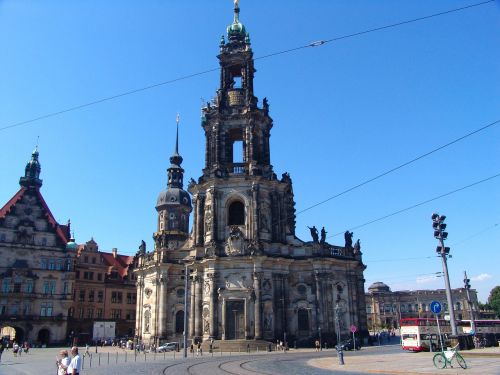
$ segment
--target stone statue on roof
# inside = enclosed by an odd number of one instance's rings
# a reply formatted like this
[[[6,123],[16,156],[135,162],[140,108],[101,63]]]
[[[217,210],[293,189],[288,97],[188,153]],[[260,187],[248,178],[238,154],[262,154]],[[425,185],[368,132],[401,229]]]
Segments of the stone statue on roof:
[[[139,254],[145,254],[146,252],[146,244],[144,240],[141,240],[141,243],[139,247]]]
[[[345,247],[348,248],[352,248],[352,242],[353,232],[349,232],[348,230],[344,233],[345,241]]]
[[[316,227],[314,225],[311,229],[311,227],[308,227],[310,230],[311,235],[313,239],[313,242],[317,243],[319,242],[318,239],[318,231]]]

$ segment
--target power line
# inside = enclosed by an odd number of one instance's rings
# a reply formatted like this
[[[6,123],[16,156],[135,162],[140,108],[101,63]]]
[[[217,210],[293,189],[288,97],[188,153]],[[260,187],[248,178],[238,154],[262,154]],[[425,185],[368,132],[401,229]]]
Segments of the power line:
[[[438,196],[424,201],[402,209],[386,215],[359,225],[350,228],[347,230],[355,230],[380,221],[415,208],[436,200],[445,197],[474,186],[491,180],[500,176],[500,173],[489,177],[478,181],[446,193],[442,194]],[[342,234],[345,232],[340,232],[333,235],[326,237],[329,238]]]
[[[36,117],[31,119],[18,122],[1,127],[0,131],[34,123],[38,121],[81,109],[91,106],[148,90],[203,75],[219,70],[219,67],[210,69],[187,75],[150,85],[95,100],[75,106]],[[457,12],[494,2],[495,0],[486,1],[429,15],[399,22],[375,28],[369,29],[354,33],[328,39],[316,41],[309,44],[272,53],[254,58],[254,60],[260,60],[276,56],[290,53],[307,48],[312,48],[336,41],[355,37],[387,29],[425,20],[432,18]]]
[[[436,152],[454,144],[466,138],[482,131],[499,123],[500,123],[499,119],[484,126],[464,135],[449,142],[432,150],[414,158],[382,173],[376,176],[347,189],[337,194],[317,203],[298,212],[297,215],[305,212],[336,198],[365,185],[378,179],[402,168],[426,157]]]

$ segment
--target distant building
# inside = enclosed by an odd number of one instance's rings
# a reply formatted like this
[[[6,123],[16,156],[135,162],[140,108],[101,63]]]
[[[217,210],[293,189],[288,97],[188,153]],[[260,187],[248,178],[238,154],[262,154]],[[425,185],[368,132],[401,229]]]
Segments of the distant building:
[[[430,290],[400,291],[391,291],[390,287],[382,282],[375,282],[369,287],[365,297],[367,313],[368,328],[372,331],[385,328],[399,328],[399,319],[414,317],[431,318],[436,316],[430,311],[430,305],[432,301],[439,301],[443,307],[443,312],[437,316],[443,318],[448,308],[447,299],[445,289]],[[469,305],[465,288],[459,288],[457,289],[452,289],[452,296],[455,318],[459,320],[464,319],[470,319]],[[470,289],[470,295],[472,308],[475,320],[479,318],[479,310],[476,290]]]
[[[94,322],[115,322],[116,330],[115,337],[134,337],[136,306],[136,287],[133,272],[134,256],[119,255],[117,249],[113,249],[111,253],[99,251],[97,243],[92,239],[83,245],[79,245],[77,251],[77,259],[75,265],[75,287],[73,291],[73,304],[69,313],[69,335],[73,338],[78,338],[78,343],[82,344],[92,341]]]
[[[67,315],[72,303],[72,293],[74,278],[73,262],[76,254],[74,244],[70,239],[70,226],[59,224],[53,216],[40,191],[42,185],[38,150],[35,149],[25,169],[25,174],[20,180],[21,189],[0,209],[0,328],[18,342],[28,341],[34,344],[45,345],[65,342],[67,330]]]

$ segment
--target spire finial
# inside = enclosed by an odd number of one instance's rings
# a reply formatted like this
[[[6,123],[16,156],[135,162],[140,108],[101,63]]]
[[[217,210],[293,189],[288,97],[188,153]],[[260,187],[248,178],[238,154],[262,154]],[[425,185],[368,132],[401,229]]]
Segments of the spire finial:
[[[234,23],[238,23],[239,21],[239,0],[234,0]]]
[[[177,126],[176,133],[176,140],[175,153],[178,154],[178,131],[179,127],[180,117],[179,113],[177,113],[176,120],[176,128]]]

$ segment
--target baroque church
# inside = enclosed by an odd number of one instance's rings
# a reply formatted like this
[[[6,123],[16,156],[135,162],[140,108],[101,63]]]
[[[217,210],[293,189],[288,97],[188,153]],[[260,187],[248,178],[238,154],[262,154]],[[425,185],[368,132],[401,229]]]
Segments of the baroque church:
[[[278,177],[271,164],[270,133],[273,123],[266,98],[260,103],[253,90],[255,68],[249,35],[239,19],[239,4],[235,1],[233,23],[227,27],[227,39],[222,35],[219,47],[220,85],[213,100],[202,108],[201,126],[206,137],[204,169],[197,181],[191,179],[184,191],[182,159],[179,153],[178,129],[174,153],[170,158],[167,188],[159,194],[156,206],[158,217],[154,249],[147,253],[144,241],[138,251],[136,331],[137,339],[146,344],[158,344],[167,341],[181,341],[186,323],[188,338],[195,340],[279,340],[309,343],[323,334],[324,339],[350,336],[353,325],[362,336],[367,334],[367,326],[362,255],[359,242],[352,246],[352,233],[346,232],[345,247],[326,243],[324,232],[319,240],[316,228],[311,228],[313,241],[303,241],[295,236],[295,204],[291,177],[287,172]],[[191,212],[193,216],[192,230],[189,225]]]

